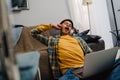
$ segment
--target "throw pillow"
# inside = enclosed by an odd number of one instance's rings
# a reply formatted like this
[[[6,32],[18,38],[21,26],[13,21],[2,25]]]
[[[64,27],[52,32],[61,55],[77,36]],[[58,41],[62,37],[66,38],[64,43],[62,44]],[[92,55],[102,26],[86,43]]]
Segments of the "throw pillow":
[[[97,35],[83,35],[85,36],[80,36],[88,43],[93,42],[97,42],[101,37]]]
[[[88,34],[90,30],[89,28],[88,30],[86,30],[80,33],[77,34],[80,36],[84,36]]]
[[[87,43],[93,42],[97,42],[101,37],[97,35],[88,35],[88,34],[90,30],[89,28],[88,30],[86,30],[78,34],[78,36],[82,37]]]

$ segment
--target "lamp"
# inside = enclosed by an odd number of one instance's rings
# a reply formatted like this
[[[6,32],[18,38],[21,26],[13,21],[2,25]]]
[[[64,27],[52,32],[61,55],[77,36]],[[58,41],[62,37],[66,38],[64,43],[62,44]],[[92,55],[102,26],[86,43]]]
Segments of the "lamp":
[[[90,34],[92,34],[91,30],[91,26],[90,15],[89,9],[89,5],[92,4],[92,0],[83,0],[83,5],[87,6],[88,16],[89,25],[90,29]]]

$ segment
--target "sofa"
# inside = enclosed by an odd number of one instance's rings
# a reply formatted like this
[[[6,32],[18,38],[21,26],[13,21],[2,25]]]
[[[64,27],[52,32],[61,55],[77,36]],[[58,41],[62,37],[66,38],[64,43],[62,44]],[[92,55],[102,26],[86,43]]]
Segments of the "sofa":
[[[30,33],[31,29],[35,28],[35,26],[30,26],[28,27],[23,27],[20,37],[15,47],[15,53],[18,54],[22,54],[26,52],[37,51],[40,53],[39,65],[41,77],[41,80],[50,80],[52,79],[52,75],[51,70],[49,64],[49,62],[47,50],[48,47],[39,41],[33,38]],[[88,44],[93,51],[97,51],[105,49],[105,45],[104,40],[100,39],[99,41],[91,43],[88,43]],[[61,32],[54,29],[52,29],[50,30],[43,33],[43,34],[49,37],[49,36],[53,35],[51,36],[54,36],[60,33]]]

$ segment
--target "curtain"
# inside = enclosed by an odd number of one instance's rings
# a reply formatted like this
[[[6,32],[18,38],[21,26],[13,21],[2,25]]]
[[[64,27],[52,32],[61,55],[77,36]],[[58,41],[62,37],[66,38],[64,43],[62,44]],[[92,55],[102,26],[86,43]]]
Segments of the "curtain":
[[[89,29],[88,17],[87,6],[82,5],[82,0],[68,0],[68,6],[71,18],[72,19],[74,23],[74,27],[78,29],[79,31],[80,32],[84,30]]]

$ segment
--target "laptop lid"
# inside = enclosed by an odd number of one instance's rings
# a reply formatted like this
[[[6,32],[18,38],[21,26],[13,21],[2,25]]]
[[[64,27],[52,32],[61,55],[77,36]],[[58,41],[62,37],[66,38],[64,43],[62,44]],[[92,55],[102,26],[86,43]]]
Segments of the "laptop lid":
[[[85,56],[85,60],[83,72],[83,78],[86,78],[97,74],[101,72],[106,70],[111,69],[115,61],[116,55],[118,51],[118,47],[113,47],[115,48],[106,49],[108,50],[103,50],[95,52],[88,54]]]

